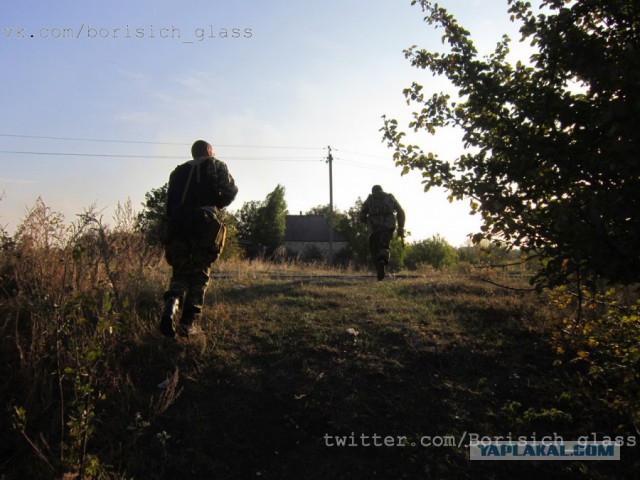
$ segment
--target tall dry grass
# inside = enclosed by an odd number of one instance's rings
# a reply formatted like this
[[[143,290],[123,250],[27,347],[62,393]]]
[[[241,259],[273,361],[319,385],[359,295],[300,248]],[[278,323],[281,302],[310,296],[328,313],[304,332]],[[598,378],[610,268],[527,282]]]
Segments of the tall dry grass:
[[[121,361],[152,327],[159,304],[165,279],[161,251],[147,244],[142,235],[135,231],[135,214],[129,202],[118,207],[112,226],[107,226],[95,208],[89,208],[70,224],[39,199],[28,212],[12,237],[5,236],[0,254],[0,310],[3,318],[0,328],[0,352],[3,402],[2,423],[14,427],[1,431],[3,464],[27,478],[53,478],[63,476],[98,479],[106,470],[95,454],[97,435],[107,412],[113,408],[123,391],[130,389],[121,370]],[[35,461],[22,462],[25,457]]]
[[[71,222],[38,199],[11,236],[3,232],[0,253],[0,370],[2,398],[1,423],[11,427],[0,430],[0,465],[15,478],[112,478],[125,467],[115,463],[135,464],[135,446],[158,416],[168,409],[180,393],[178,369],[170,359],[177,352],[157,334],[157,319],[162,303],[162,294],[170,274],[160,247],[150,245],[136,228],[137,215],[129,202],[119,205],[109,226],[95,207],[89,207]],[[275,261],[232,259],[216,263],[213,273],[248,278],[270,275],[362,274],[354,268],[330,269],[321,264],[283,258]],[[161,390],[145,383],[149,373],[168,378]]]

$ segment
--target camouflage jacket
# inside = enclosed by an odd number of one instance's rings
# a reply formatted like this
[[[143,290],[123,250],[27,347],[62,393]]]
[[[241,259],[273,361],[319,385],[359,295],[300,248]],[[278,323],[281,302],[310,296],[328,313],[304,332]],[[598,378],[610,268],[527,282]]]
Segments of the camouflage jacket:
[[[395,230],[396,226],[396,215],[397,217],[397,225],[400,230],[404,230],[405,218],[405,212],[392,194],[383,192],[373,194],[370,194],[363,204],[360,214],[360,221],[368,224],[370,232],[374,233],[385,230]]]
[[[213,157],[200,157],[180,165],[174,169],[169,178],[168,194],[166,208],[167,217],[171,218],[172,213],[182,206],[188,211],[199,207],[214,207],[218,209],[228,206],[235,198],[238,191],[233,178],[229,173],[225,163]]]

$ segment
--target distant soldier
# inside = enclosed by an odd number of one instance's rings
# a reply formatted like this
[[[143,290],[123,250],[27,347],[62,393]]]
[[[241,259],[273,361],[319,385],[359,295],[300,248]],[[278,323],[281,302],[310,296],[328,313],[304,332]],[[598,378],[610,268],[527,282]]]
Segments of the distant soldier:
[[[392,194],[384,192],[381,186],[376,185],[372,187],[372,192],[364,202],[360,215],[360,221],[368,224],[369,230],[369,241],[371,256],[376,266],[378,280],[382,280],[385,275],[385,266],[388,265],[390,256],[390,245],[396,226],[396,218],[397,216],[398,237],[404,238],[405,213],[398,202]]]
[[[229,205],[234,199],[238,191],[225,163],[215,158],[212,146],[203,140],[198,140],[193,145],[191,151],[193,159],[176,167],[170,175],[166,207],[165,254],[167,261],[172,268],[172,274],[168,290],[164,293],[165,304],[160,323],[160,332],[169,337],[174,337],[176,333],[176,318],[179,310],[182,311],[178,329],[181,336],[188,336],[198,332],[197,321],[200,317],[209,280],[211,266],[221,253],[224,245],[226,230],[218,219],[219,210]]]

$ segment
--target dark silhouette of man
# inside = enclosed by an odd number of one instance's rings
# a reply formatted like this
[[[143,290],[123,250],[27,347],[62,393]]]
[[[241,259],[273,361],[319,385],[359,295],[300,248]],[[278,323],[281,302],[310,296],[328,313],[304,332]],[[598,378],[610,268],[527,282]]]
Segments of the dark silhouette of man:
[[[221,253],[224,245],[226,229],[218,220],[219,210],[227,206],[235,199],[238,189],[224,162],[216,158],[212,146],[204,140],[198,140],[193,145],[191,151],[193,159],[175,168],[169,178],[166,212],[166,221],[168,233],[165,243],[165,256],[172,269],[172,274],[168,288],[164,295],[165,304],[160,323],[160,332],[166,336],[173,338],[176,334],[176,328],[181,336],[193,335],[200,331],[197,323],[200,317],[209,280],[211,266]],[[176,327],[177,316],[181,310],[181,319]]]
[[[372,192],[367,198],[363,204],[360,214],[360,221],[368,224],[369,230],[369,241],[371,256],[376,267],[378,280],[382,280],[385,275],[385,267],[388,265],[390,256],[390,245],[396,226],[396,216],[397,218],[398,236],[403,239],[405,235],[404,229],[405,219],[405,214],[401,206],[392,194],[384,192],[380,185],[376,185],[372,187]]]

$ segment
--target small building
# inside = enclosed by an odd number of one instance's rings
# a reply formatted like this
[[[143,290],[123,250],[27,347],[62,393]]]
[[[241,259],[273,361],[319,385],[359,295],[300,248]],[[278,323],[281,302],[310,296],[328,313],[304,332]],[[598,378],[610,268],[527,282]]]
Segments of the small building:
[[[327,219],[322,215],[299,215],[286,215],[284,246],[291,255],[296,255],[305,260],[310,259],[316,260],[327,259],[329,255],[330,245],[330,231]],[[348,242],[346,237],[342,234],[334,229],[333,234],[333,256],[347,248]]]

